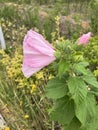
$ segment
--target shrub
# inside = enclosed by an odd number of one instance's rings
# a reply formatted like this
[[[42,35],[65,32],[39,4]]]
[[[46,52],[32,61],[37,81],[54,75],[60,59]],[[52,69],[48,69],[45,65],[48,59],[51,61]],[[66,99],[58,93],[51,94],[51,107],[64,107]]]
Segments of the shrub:
[[[91,5],[91,10],[92,8],[91,13],[92,11],[91,16],[91,26],[92,30],[94,33],[98,33],[98,12],[97,14],[98,10],[98,0],[92,0]]]
[[[94,129],[92,130],[97,130],[98,126],[97,124],[98,120],[98,104],[96,100],[96,96],[98,96],[98,84],[97,80],[94,75],[91,71],[93,66],[95,66],[95,65],[96,59],[98,63],[98,57],[94,57],[98,44],[96,47],[97,41],[93,47],[93,53],[89,53],[92,52],[92,47],[93,41],[91,44],[85,45],[77,45],[77,42],[73,44],[72,42],[68,40],[64,40],[63,42],[58,41],[56,47],[56,51],[55,56],[56,54],[57,59],[54,64],[54,68],[56,72],[56,76],[50,80],[47,84],[46,91],[46,95],[54,101],[53,107],[52,108],[50,112],[50,116],[52,120],[57,121],[61,124],[61,126],[62,130],[85,130],[85,129],[89,130]],[[91,66],[91,64],[89,65],[90,60],[91,56],[95,61]],[[85,54],[85,50],[89,52],[88,53]]]

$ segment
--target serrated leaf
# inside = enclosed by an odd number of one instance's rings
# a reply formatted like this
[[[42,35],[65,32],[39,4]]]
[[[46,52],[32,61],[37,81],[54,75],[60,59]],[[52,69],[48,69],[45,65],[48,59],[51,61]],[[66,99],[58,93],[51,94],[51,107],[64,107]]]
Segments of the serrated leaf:
[[[61,77],[69,68],[70,64],[67,62],[63,60],[59,62],[58,75],[59,76]]]
[[[57,101],[54,108],[53,112],[51,114],[51,118],[56,121],[57,121],[62,124],[69,124],[73,118],[75,114],[74,111],[74,105],[73,100],[69,100],[71,99],[67,96],[64,97],[58,100]]]
[[[82,79],[77,77],[70,77],[68,81],[68,86],[69,92],[71,95],[71,96],[74,100],[76,104],[78,104],[82,102],[86,99],[87,95],[87,90],[86,85]]]
[[[84,67],[86,66],[80,63],[77,64],[74,65],[76,66],[74,66],[77,73],[83,74],[84,75],[88,75],[89,71],[90,70],[88,70]]]
[[[86,114],[87,111],[86,110],[85,101],[76,105],[76,109],[75,110],[76,116],[80,121],[82,125],[85,125],[86,121],[86,116],[87,112]]]
[[[51,79],[48,83],[46,89],[46,95],[50,98],[54,99],[58,99],[64,97],[67,93],[68,89],[66,85],[66,82],[64,78],[61,79],[57,78],[53,78],[55,79]]]
[[[78,65],[82,65],[82,66],[86,67],[90,64],[87,62],[82,62],[78,63]]]
[[[95,99],[93,95],[89,93],[88,93],[87,97],[85,101],[76,105],[76,109],[75,110],[76,116],[84,127],[86,128],[87,122],[91,121],[92,118],[92,121],[95,117],[96,113],[95,107],[96,109]]]
[[[87,76],[83,76],[84,81],[93,86],[97,88],[98,88],[98,83],[95,77],[93,76],[95,75],[91,75]]]
[[[96,110],[96,103],[94,95],[93,95],[89,93],[88,93],[86,101],[86,105],[87,109],[88,119],[95,117],[96,113],[95,115],[96,111],[95,108]]]
[[[64,127],[62,130],[80,130],[81,124],[77,118],[75,117],[74,117],[70,124]]]

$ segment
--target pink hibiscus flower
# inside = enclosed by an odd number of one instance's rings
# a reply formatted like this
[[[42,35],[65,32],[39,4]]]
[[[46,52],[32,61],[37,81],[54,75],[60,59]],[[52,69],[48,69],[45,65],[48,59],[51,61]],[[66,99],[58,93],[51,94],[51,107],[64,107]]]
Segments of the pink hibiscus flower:
[[[91,32],[86,33],[88,34],[84,34],[79,38],[78,43],[78,45],[84,44],[84,45],[88,44],[89,41],[91,36]]]
[[[34,31],[30,30],[31,31],[28,31],[24,39],[23,44],[23,52],[24,56],[23,57],[23,61],[22,70],[25,77],[29,78],[30,76],[38,71],[44,67],[48,65],[56,59],[54,55],[54,51],[55,52],[52,46],[52,45],[49,44],[48,41],[45,40],[42,35],[41,35]]]

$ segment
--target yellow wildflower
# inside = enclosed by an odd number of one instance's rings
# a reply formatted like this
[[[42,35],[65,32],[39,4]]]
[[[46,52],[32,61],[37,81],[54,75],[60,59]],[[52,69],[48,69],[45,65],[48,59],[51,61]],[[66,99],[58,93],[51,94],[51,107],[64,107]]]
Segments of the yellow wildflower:
[[[25,115],[24,118],[27,119],[29,118],[29,115]]]
[[[8,127],[6,127],[5,130],[10,130],[10,128]]]
[[[49,76],[49,79],[55,78],[54,77],[51,73]]]
[[[60,19],[59,15],[58,17],[57,15],[55,18],[56,21],[59,21]]]
[[[32,93],[36,91],[36,86],[37,85],[33,84],[31,89],[31,93]]]
[[[43,72],[38,72],[36,75],[37,79],[39,79],[43,78]]]

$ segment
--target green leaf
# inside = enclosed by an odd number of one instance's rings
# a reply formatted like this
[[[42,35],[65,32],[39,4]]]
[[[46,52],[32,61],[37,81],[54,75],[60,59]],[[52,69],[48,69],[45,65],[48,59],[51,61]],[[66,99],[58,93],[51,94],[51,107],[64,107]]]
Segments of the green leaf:
[[[82,125],[85,125],[86,121],[86,113],[87,115],[86,110],[85,101],[76,105],[76,109],[75,110],[76,116],[80,121]]]
[[[87,97],[85,101],[76,105],[76,109],[75,110],[76,116],[80,121],[83,126],[86,126],[87,121],[90,119],[90,120],[94,118],[95,116],[96,111],[95,108],[96,107],[95,103],[95,99],[93,95],[89,93],[88,93]]]
[[[94,117],[95,117],[96,113],[96,103],[94,95],[93,95],[89,93],[88,93],[86,101],[87,115],[88,118],[86,119],[88,120]]]
[[[59,62],[58,75],[59,76],[61,77],[69,68],[70,64],[67,62],[63,60]]]
[[[84,76],[82,77],[86,83],[87,83],[97,88],[98,88],[98,83],[96,79],[93,74],[89,74],[88,76]]]
[[[90,64],[87,62],[81,62],[77,65],[81,65],[85,67],[86,67]]]
[[[50,98],[54,99],[58,99],[64,97],[67,93],[68,89],[66,85],[66,82],[64,78],[61,79],[57,78],[53,78],[55,79],[51,79],[48,83],[46,89],[46,95]]]
[[[62,124],[69,124],[72,120],[75,114],[74,109],[74,104],[73,100],[69,100],[71,99],[67,96],[66,96],[62,98],[58,100],[57,100],[54,108],[51,114],[51,118],[56,121],[57,121]]]
[[[77,118],[75,117],[74,117],[70,124],[64,127],[62,130],[80,130],[81,124]]]
[[[80,73],[81,74],[88,75],[89,71],[90,70],[88,70],[85,68],[87,64],[88,66],[88,64],[80,62],[80,63],[74,65],[76,72]]]
[[[69,92],[71,96],[74,100],[76,104],[78,104],[82,102],[86,99],[87,95],[87,90],[86,85],[82,79],[77,77],[70,77],[68,81],[68,86]]]
[[[75,111],[76,115],[70,123],[71,124],[66,125],[63,129],[64,130],[97,130],[98,128],[98,107],[96,105],[95,99],[93,95],[90,93],[89,92],[86,99],[83,103],[82,101],[82,106],[80,102],[80,104],[77,104]]]

